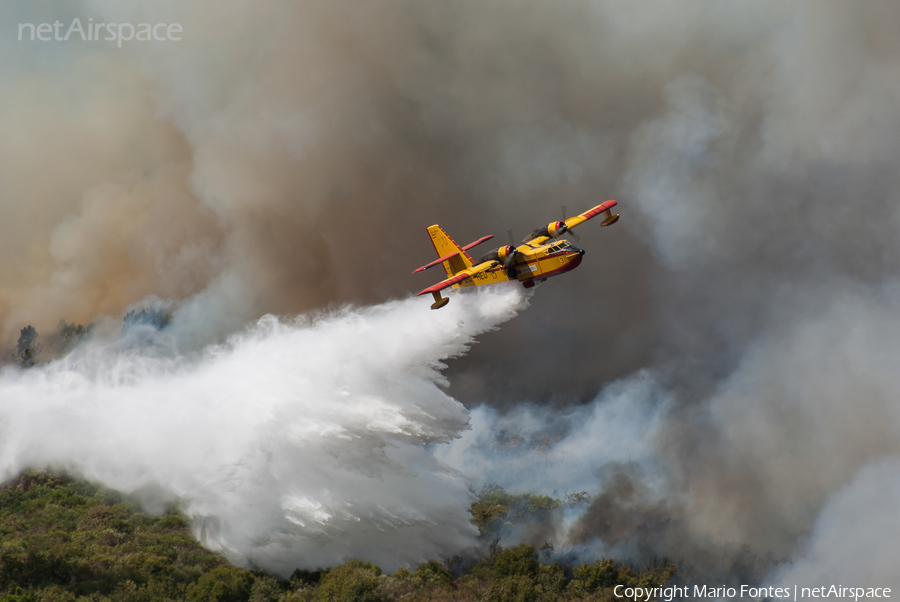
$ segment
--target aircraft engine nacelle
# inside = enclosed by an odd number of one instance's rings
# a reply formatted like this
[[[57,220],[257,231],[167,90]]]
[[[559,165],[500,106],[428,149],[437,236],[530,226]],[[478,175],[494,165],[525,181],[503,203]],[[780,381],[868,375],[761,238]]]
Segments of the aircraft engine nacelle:
[[[512,262],[517,252],[515,248],[511,244],[504,247],[500,247],[497,251],[498,260],[502,262],[507,268]]]
[[[551,238],[555,238],[560,236],[568,230],[568,226],[564,222],[560,221],[555,221],[548,224],[547,229],[547,233]]]
[[[488,261],[496,261],[500,262],[507,268],[512,265],[518,252],[515,247],[511,245],[509,245],[490,251],[477,260],[476,265]]]

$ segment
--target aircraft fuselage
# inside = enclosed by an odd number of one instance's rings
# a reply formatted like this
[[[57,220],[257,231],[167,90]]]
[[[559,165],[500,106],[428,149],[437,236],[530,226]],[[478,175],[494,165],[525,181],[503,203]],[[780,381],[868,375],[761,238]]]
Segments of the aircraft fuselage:
[[[486,271],[474,275],[470,278],[452,287],[461,288],[510,280],[518,280],[528,289],[535,283],[572,270],[579,266],[585,251],[564,240],[556,240],[534,245],[525,242],[518,246],[515,258],[509,267],[502,263]]]

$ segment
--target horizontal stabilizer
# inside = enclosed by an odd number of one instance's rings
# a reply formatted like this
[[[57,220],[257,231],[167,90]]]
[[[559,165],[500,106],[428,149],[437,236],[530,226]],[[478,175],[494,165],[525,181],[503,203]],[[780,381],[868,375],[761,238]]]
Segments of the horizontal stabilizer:
[[[494,237],[494,235],[488,235],[479,239],[460,248],[456,249],[434,261],[411,272],[415,273],[423,271],[449,260],[462,253]]]
[[[473,242],[468,244],[461,249],[464,251],[468,250],[494,237],[494,235],[487,235]]]
[[[415,273],[423,271],[435,266],[456,256],[461,252],[459,251],[454,251],[426,265],[416,269],[411,273]]]

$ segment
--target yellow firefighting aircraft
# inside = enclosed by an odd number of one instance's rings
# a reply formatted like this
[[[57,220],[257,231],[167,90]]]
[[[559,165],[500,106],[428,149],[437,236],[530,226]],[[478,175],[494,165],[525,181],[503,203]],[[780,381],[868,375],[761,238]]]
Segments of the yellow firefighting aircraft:
[[[458,288],[482,285],[518,279],[526,289],[550,277],[570,271],[580,265],[584,251],[560,238],[565,232],[598,215],[605,216],[600,226],[610,226],[620,219],[618,214],[611,214],[611,209],[618,204],[615,200],[609,200],[581,214],[562,221],[556,221],[534,231],[517,246],[509,245],[490,251],[475,261],[465,251],[491,239],[494,235],[487,235],[461,248],[438,224],[427,228],[439,259],[417,269],[413,273],[424,271],[442,263],[448,278],[423,290],[418,295],[432,293],[434,300],[431,309],[439,309],[449,303],[449,298],[442,297],[440,291],[449,287]]]

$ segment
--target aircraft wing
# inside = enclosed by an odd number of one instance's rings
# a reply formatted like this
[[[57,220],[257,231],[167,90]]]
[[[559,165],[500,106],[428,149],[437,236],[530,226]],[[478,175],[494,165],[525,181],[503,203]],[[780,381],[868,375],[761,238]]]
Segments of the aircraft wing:
[[[604,215],[605,219],[600,226],[608,226],[619,220],[619,214],[612,215],[610,209],[618,204],[615,200],[609,200],[581,214],[568,219],[563,222],[557,222],[549,224],[548,226],[535,231],[528,237],[523,242],[528,245],[539,245],[551,239],[550,230],[551,227],[556,227],[561,229],[561,233],[557,234],[558,237],[563,233],[598,215]],[[564,223],[565,228],[561,228]]]
[[[459,272],[457,274],[421,291],[417,296],[436,292],[452,286],[455,284],[462,282],[474,275],[489,270],[500,263],[496,261],[487,261]]]
[[[609,200],[581,214],[565,220],[566,225],[569,230],[594,217],[601,214],[606,213],[606,218],[601,226],[611,225],[617,221],[618,215],[612,216],[610,212],[611,208],[617,205],[616,200]]]

